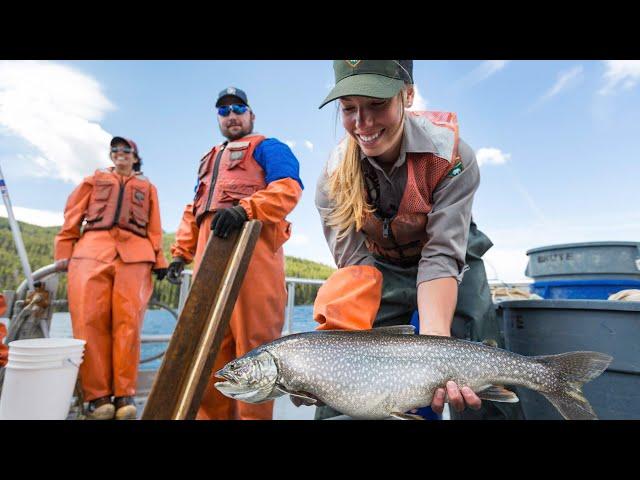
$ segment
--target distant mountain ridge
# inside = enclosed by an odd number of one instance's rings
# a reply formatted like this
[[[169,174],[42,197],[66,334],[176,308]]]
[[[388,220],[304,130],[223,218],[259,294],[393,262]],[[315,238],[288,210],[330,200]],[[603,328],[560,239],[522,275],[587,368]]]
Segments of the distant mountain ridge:
[[[32,271],[53,263],[53,254],[54,238],[60,227],[42,227],[18,221]],[[17,253],[7,218],[0,217],[0,290],[15,290],[24,279],[22,268]],[[320,263],[295,257],[286,256],[285,263],[286,276],[300,278],[308,278],[327,279],[335,269]],[[179,288],[170,284],[165,280],[154,285],[154,297],[161,301],[177,307]],[[296,304],[302,304],[312,303],[317,287],[299,285],[296,290]],[[163,238],[163,247],[167,261],[171,260],[169,249],[175,238],[175,233],[164,233]],[[58,294],[59,298],[66,295],[66,276],[61,276],[62,280]]]

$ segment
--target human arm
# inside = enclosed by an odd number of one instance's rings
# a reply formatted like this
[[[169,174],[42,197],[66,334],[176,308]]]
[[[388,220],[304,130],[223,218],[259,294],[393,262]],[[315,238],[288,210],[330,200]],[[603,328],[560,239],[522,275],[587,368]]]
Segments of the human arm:
[[[244,209],[248,220],[256,219],[266,223],[277,224],[284,220],[289,213],[295,208],[302,194],[303,186],[299,176],[299,162],[289,147],[276,139],[270,138],[263,141],[257,146],[254,152],[254,158],[264,171],[266,187],[241,200],[238,204]]]
[[[356,231],[353,225],[344,237],[340,236],[337,228],[327,224],[327,219],[335,204],[329,199],[326,189],[328,175],[325,169],[318,182],[315,200],[325,236],[338,268],[327,280],[318,292],[313,311],[314,320],[320,324],[317,330],[360,330],[372,328],[381,301],[382,289],[382,274],[374,265],[374,259],[366,247],[364,234]]]
[[[417,280],[418,286],[417,300],[420,319],[420,334],[450,336],[452,323],[457,301],[458,285],[462,278],[466,269],[465,261],[473,197],[479,185],[479,172],[475,156],[471,148],[461,141],[459,149],[463,170],[457,175],[445,176],[436,189],[433,195],[433,208],[429,215],[427,226],[428,240],[423,248]],[[448,382],[445,388],[436,389],[432,402],[432,409],[437,413],[442,413],[447,396],[451,407],[461,412],[467,406],[473,409],[480,409],[481,401],[471,389],[465,386],[461,388],[453,382]]]
[[[152,270],[158,270],[160,271],[157,276],[160,281],[164,276],[160,270],[166,269],[168,265],[163,253],[162,242],[162,233],[160,212],[158,195],[156,187],[152,185],[150,187],[150,211],[149,222],[147,230],[147,235],[150,241],[156,256],[156,260]]]
[[[199,231],[193,211],[193,203],[188,203],[183,210],[183,215],[180,223],[175,235],[175,241],[171,246],[170,251],[174,261],[178,258],[187,264],[191,262],[195,255]]]
[[[71,258],[75,244],[81,236],[81,227],[84,216],[88,206],[93,187],[92,177],[87,177],[71,193],[66,203],[64,213],[64,223],[56,237],[54,243],[54,258],[57,268],[63,271],[67,269],[69,259]]]

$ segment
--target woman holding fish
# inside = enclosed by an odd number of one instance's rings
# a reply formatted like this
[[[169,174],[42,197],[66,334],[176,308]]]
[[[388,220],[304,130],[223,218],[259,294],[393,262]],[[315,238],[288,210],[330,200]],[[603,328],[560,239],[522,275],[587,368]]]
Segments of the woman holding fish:
[[[453,112],[409,112],[414,96],[411,60],[334,60],[335,85],[320,107],[337,99],[346,136],[334,150],[318,182],[316,204],[321,216],[325,236],[339,268],[320,289],[314,307],[314,319],[320,323],[319,330],[361,330],[387,326],[409,324],[413,313],[418,308],[421,335],[450,336],[459,285],[466,269],[465,258],[470,225],[473,196],[479,185],[479,171],[473,150],[459,137],[457,118]],[[466,406],[477,410],[482,405],[479,397],[468,387],[459,388],[454,382],[447,382],[446,389],[438,388],[430,405],[438,413],[442,412],[446,395],[451,406],[459,411]]]

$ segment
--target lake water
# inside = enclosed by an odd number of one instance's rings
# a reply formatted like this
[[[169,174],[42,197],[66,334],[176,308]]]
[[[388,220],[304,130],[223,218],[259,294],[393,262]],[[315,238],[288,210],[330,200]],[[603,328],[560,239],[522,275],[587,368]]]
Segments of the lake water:
[[[148,310],[145,316],[142,332],[143,335],[167,335],[172,334],[176,324],[174,317],[168,312],[164,310]],[[295,333],[314,330],[317,324],[312,317],[313,305],[302,305],[294,307],[294,311],[293,315],[291,333]],[[51,337],[72,337],[72,330],[70,316],[69,312],[61,312],[53,315],[50,333]],[[141,348],[141,359],[149,358],[160,353],[166,349],[168,343],[144,343]],[[160,367],[161,362],[161,358],[141,365],[140,368],[144,370],[155,370]]]

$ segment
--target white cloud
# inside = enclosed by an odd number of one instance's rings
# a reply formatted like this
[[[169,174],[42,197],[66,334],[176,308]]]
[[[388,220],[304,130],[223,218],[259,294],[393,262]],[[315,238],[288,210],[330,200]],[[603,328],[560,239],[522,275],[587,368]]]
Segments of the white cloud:
[[[311,151],[315,150],[314,149],[314,145],[311,141],[307,140],[305,140],[304,143],[307,148]]]
[[[19,207],[14,205],[13,210],[15,218],[19,221],[31,224],[45,227],[54,226],[61,226],[64,221],[64,216],[62,212],[58,212]],[[8,217],[7,211],[5,205],[0,205],[0,217]]]
[[[542,104],[578,82],[582,78],[584,69],[582,65],[579,65],[567,71],[560,72],[557,77],[556,81],[552,87],[550,88],[535,101],[527,110],[528,113],[534,110]]]
[[[3,134],[16,136],[26,141],[37,150],[37,154],[16,156],[25,173],[35,176],[46,176],[76,183],[94,170],[111,164],[108,155],[108,146],[112,135],[105,131],[99,123],[106,112],[115,108],[102,91],[101,85],[93,78],[70,67],[50,61],[0,61],[0,126],[3,130]]]
[[[584,68],[580,65],[564,72],[561,72],[558,76],[556,83],[546,92],[540,98],[541,101],[545,101],[561,92],[563,90],[569,87],[573,82],[575,80],[582,76],[583,69]]]
[[[613,93],[618,89],[623,90],[633,88],[640,80],[640,60],[608,60],[604,62],[606,70],[603,76],[605,84],[599,92],[600,94],[605,95]]]
[[[476,153],[476,158],[479,166],[485,165],[501,165],[506,163],[511,159],[511,155],[507,153],[503,153],[500,149],[494,148],[479,148]]]
[[[295,141],[289,140],[285,140],[284,143],[289,146],[290,149],[293,149],[295,147],[296,143]]]
[[[485,61],[457,82],[459,86],[469,87],[485,80],[504,68],[509,62],[505,60],[489,60]]]
[[[427,110],[427,102],[422,96],[417,85],[414,85],[414,99],[412,107],[407,110],[414,111],[423,111]]]

